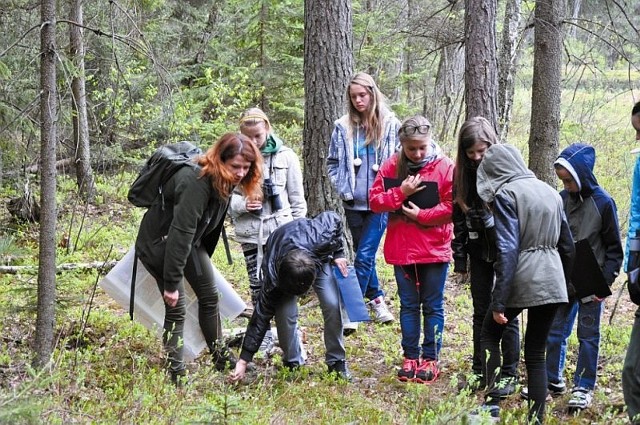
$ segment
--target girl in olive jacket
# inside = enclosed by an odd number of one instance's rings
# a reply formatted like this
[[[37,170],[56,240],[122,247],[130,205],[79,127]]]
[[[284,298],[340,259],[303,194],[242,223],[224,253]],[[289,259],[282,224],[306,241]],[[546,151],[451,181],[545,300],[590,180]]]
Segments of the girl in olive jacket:
[[[218,241],[232,190],[238,185],[244,192],[260,196],[262,157],[255,145],[242,135],[228,133],[196,160],[194,166],[181,167],[163,186],[164,200],[158,199],[145,214],[142,220],[136,242],[136,253],[146,268],[155,278],[165,303],[165,313],[163,343],[168,354],[169,370],[173,381],[179,383],[178,378],[184,374],[182,338],[186,311],[183,283],[183,276],[189,282],[198,299],[200,325],[207,344],[213,355],[216,368],[223,369],[227,362],[234,362],[226,348],[218,342],[221,336],[221,327],[219,317],[219,296],[213,276],[213,270],[210,258]]]

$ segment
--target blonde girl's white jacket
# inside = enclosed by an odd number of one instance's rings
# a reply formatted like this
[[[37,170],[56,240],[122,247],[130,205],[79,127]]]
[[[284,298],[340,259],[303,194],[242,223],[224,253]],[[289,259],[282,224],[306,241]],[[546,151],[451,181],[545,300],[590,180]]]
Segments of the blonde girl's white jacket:
[[[279,195],[283,207],[277,211],[273,211],[269,200],[265,198],[261,213],[249,212],[246,208],[246,197],[238,190],[233,192],[230,203],[229,213],[235,225],[235,240],[240,243],[251,243],[256,244],[260,247],[264,245],[270,234],[282,225],[295,219],[305,217],[307,212],[307,206],[304,194],[302,173],[298,157],[290,147],[282,146],[276,153],[264,155],[264,178],[271,178],[275,186],[275,190]]]

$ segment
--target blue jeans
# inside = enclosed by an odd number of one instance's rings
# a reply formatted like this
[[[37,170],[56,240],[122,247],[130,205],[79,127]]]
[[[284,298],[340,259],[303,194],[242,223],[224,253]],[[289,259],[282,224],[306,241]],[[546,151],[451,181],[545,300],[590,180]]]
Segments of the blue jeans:
[[[387,213],[376,214],[371,211],[350,210],[346,209],[345,212],[346,220],[351,233],[355,252],[354,266],[359,283],[364,297],[370,300],[384,295],[380,287],[376,269],[376,256],[379,245],[387,225],[388,217]]]
[[[549,382],[557,383],[563,382],[563,372],[565,365],[567,346],[567,340],[571,334],[577,316],[578,320],[577,333],[579,344],[577,363],[573,381],[574,386],[593,390],[595,386],[599,352],[600,332],[600,326],[602,311],[602,303],[593,301],[585,304],[576,300],[560,305],[557,311],[547,341],[547,371]]]
[[[432,263],[430,264],[414,264],[402,266],[394,266],[395,274],[401,306],[400,311],[400,321],[402,337],[401,345],[406,359],[419,359],[422,350],[422,359],[437,360],[442,343],[442,334],[444,326],[444,289],[449,263]],[[423,341],[420,347],[421,321],[421,312],[422,310]]]
[[[324,323],[324,341],[326,350],[325,361],[329,366],[339,361],[344,361],[346,356],[343,340],[343,327],[340,309],[339,291],[329,263],[324,263],[315,280],[313,286],[318,298],[322,312]],[[297,335],[298,307],[297,303],[298,297],[291,295],[283,296],[275,311],[275,320],[278,333],[279,344],[283,351],[283,363],[297,365],[305,364]]]

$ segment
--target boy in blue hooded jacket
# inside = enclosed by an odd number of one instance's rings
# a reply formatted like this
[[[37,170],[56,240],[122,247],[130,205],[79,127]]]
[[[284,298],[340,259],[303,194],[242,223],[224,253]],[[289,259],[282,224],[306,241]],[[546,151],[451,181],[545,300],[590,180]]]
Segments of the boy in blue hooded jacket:
[[[562,151],[554,164],[556,173],[563,183],[565,189],[560,192],[574,241],[587,239],[602,271],[607,284],[611,285],[618,275],[623,259],[623,251],[620,236],[616,204],[610,195],[599,185],[593,172],[595,161],[595,151],[593,147],[582,143],[574,143]],[[568,339],[578,316],[577,333],[579,345],[576,369],[573,376],[573,388],[571,397],[568,403],[569,410],[576,412],[588,408],[591,404],[596,378],[600,338],[600,324],[603,307],[602,299],[595,297],[584,301],[570,296],[569,303],[559,306],[547,340],[547,355],[546,359],[549,388],[552,393],[562,393],[567,390],[563,377]],[[575,288],[582,282],[572,282]],[[576,265],[581,262],[576,257]]]

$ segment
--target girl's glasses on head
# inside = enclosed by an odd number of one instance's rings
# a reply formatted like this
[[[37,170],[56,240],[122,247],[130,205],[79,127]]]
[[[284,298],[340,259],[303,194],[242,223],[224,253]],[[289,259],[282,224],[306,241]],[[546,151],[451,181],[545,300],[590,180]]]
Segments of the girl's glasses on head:
[[[429,125],[424,125],[414,126],[411,125],[407,126],[401,127],[401,132],[408,136],[413,135],[417,133],[425,135],[429,133],[430,127]]]

